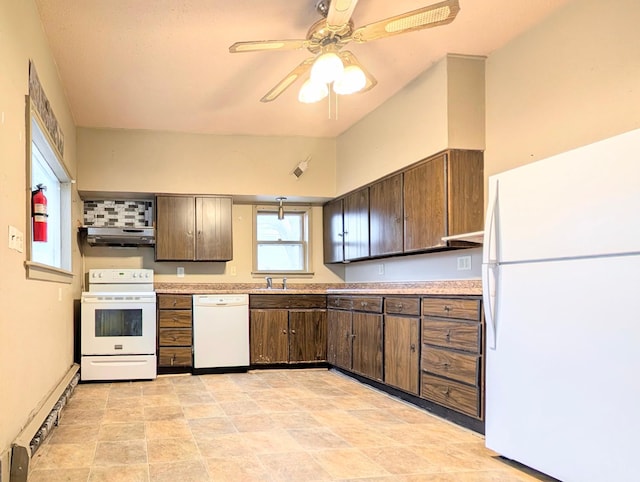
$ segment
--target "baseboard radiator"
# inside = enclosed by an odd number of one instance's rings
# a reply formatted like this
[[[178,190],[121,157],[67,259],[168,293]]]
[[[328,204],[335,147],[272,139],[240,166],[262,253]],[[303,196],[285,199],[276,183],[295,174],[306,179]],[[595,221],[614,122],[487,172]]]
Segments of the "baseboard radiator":
[[[29,467],[31,459],[53,428],[57,425],[61,412],[74,390],[80,378],[78,364],[73,364],[69,370],[52,391],[38,410],[33,415],[28,423],[15,440],[12,445],[10,476],[10,482],[27,482]]]

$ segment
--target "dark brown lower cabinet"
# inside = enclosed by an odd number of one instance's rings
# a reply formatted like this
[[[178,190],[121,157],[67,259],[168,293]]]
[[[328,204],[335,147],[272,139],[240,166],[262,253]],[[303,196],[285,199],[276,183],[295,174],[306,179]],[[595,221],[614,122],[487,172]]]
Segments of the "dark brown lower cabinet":
[[[288,314],[289,330],[289,362],[293,363],[325,361],[327,357],[327,326],[326,317],[327,315],[325,310],[290,310]]]
[[[384,373],[385,383],[416,395],[419,395],[419,366],[420,362],[419,353],[419,318],[390,315],[385,315],[384,324],[384,346],[385,368]]]
[[[484,362],[483,319],[480,299],[472,297],[449,298],[429,297],[422,300],[421,397],[478,419],[484,419]]]
[[[327,360],[327,328],[326,297],[321,295],[250,295],[250,361],[251,365],[269,364],[322,362]]]
[[[382,381],[382,315],[370,313],[354,312],[352,319],[353,338],[352,357],[352,370],[357,373],[377,380]]]
[[[159,294],[157,298],[158,344],[158,370],[161,374],[165,368],[172,370],[181,369],[186,371],[192,368],[192,294]]]
[[[352,315],[350,311],[328,310],[327,316],[328,334],[328,348],[327,359],[330,364],[349,370],[352,370]]]
[[[289,359],[288,347],[289,343],[288,310],[283,309],[263,310],[252,309],[250,313],[250,364],[264,364],[287,363]]]

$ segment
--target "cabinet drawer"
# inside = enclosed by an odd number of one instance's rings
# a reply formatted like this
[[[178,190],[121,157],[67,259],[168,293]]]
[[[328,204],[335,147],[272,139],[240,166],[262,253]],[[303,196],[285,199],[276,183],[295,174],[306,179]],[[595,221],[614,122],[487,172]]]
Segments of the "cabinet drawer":
[[[192,315],[191,310],[159,310],[158,314],[159,318],[159,324],[160,328],[170,327],[185,328],[191,328],[192,324]]]
[[[421,364],[422,370],[431,373],[449,378],[472,385],[478,385],[479,381],[480,359],[478,356],[425,346],[423,346]]]
[[[159,347],[159,366],[166,367],[188,367],[192,366],[192,351],[191,347]]]
[[[332,308],[350,310],[353,308],[353,301],[351,297],[345,296],[328,296],[327,301],[327,307]]]
[[[439,378],[422,372],[422,383],[421,396],[424,398],[471,416],[478,418],[480,415],[480,407],[479,403],[480,397],[480,393],[478,389],[455,382]]]
[[[362,297],[358,296],[352,298],[353,306],[353,310],[358,311],[381,313],[382,311],[382,297]]]
[[[400,314],[418,316],[420,315],[420,302],[419,298],[406,298],[399,297],[395,298],[385,298],[384,303],[384,309],[385,313],[396,314]]]
[[[422,343],[461,350],[476,353],[480,353],[480,335],[481,325],[474,323],[436,320],[425,318],[423,322]]]
[[[326,308],[327,300],[325,295],[315,294],[299,294],[295,295],[279,294],[268,294],[250,295],[250,308],[255,309],[285,309],[294,308],[321,309]]]
[[[451,299],[425,298],[422,301],[422,314],[426,316],[432,316],[463,319],[478,321],[480,320],[480,301],[472,299]]]
[[[192,342],[192,332],[191,328],[160,328],[159,333],[159,344],[162,346],[184,346],[186,345],[191,346]]]
[[[170,294],[159,294],[158,297],[158,309],[191,309],[192,305],[192,295],[184,295],[180,294],[176,295]]]

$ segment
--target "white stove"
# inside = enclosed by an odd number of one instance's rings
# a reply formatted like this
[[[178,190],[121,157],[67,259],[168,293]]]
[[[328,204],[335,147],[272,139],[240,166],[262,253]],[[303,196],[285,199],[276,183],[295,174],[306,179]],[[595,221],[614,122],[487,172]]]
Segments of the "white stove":
[[[119,380],[152,379],[157,377],[156,358],[156,297],[153,286],[153,270],[143,269],[91,269],[89,273],[89,292],[83,292],[81,303],[81,380]]]

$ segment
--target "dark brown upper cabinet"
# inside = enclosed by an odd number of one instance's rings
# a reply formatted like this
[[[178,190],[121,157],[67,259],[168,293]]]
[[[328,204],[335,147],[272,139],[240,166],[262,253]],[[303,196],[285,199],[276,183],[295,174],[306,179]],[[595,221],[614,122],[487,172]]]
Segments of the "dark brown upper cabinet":
[[[232,242],[232,201],[230,197],[214,196],[163,196],[156,196],[156,240],[155,255],[156,261],[227,261],[233,258]]]

